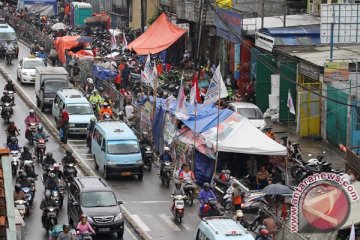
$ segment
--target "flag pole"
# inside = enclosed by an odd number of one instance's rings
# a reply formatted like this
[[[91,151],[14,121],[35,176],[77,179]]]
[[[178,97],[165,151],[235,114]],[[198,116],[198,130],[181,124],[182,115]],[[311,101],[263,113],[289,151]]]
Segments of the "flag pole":
[[[194,106],[195,104],[194,109],[194,135],[193,140],[194,138],[193,146],[194,144],[193,149],[193,160],[191,166],[193,170],[194,168],[195,159],[196,149],[196,143],[197,135],[196,131],[197,123],[197,103],[196,96],[195,94]]]
[[[219,93],[218,98],[219,104],[218,108],[217,121],[217,125],[216,142],[216,156],[215,161],[214,172],[212,180],[214,180],[215,174],[216,176],[218,161],[218,156],[219,154],[218,149],[218,145],[219,129],[219,123],[220,107],[221,92],[221,88],[219,83],[219,91],[218,89]]]
[[[288,127],[287,131],[288,133],[287,144],[286,149],[287,147],[287,153],[288,153],[286,158],[285,161],[285,185],[289,185],[289,172],[288,174],[289,160],[290,154],[289,147],[289,143],[290,127],[290,107],[288,110]],[[289,88],[288,92],[291,94]]]

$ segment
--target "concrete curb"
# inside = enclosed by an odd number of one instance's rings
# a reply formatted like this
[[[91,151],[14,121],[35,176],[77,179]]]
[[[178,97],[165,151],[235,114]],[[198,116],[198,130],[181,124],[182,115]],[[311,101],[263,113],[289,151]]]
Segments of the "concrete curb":
[[[41,121],[42,125],[45,127],[55,140],[56,142],[60,143],[58,130],[53,126],[49,120],[37,107],[19,85],[5,69],[0,65],[0,73],[7,81],[11,79],[15,85],[17,90],[17,94],[28,106],[34,110]],[[125,218],[129,223],[133,227],[143,240],[152,240],[152,237],[137,224],[128,210],[122,204],[121,207]],[[67,145],[67,147],[63,146],[64,151],[68,149],[72,150],[75,157],[78,161],[78,167],[85,176],[97,176],[97,174],[83,161],[81,157],[72,146]]]

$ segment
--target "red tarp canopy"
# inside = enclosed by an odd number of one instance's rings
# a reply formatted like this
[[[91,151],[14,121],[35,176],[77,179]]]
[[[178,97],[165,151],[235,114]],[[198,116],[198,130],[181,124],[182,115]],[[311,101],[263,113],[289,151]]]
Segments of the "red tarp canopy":
[[[170,46],[184,34],[187,32],[183,29],[176,26],[169,21],[168,20],[166,14],[162,13],[152,25],[141,35],[127,46],[129,50],[133,50],[139,55],[155,54],[160,52],[166,49]]]
[[[81,43],[76,42],[76,39],[80,37],[81,36],[63,36],[65,37],[60,37],[56,38],[54,44],[59,56],[59,60],[63,63],[67,62],[66,61],[65,55],[65,51],[66,49],[70,49],[81,45]]]

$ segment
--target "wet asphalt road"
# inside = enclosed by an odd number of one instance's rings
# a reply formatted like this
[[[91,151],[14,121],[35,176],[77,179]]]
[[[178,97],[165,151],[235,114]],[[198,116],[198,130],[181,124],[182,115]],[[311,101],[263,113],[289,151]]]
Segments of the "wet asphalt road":
[[[136,177],[124,178],[118,178],[108,181],[109,184],[113,189],[119,200],[124,201],[124,205],[130,212],[135,221],[154,239],[193,239],[199,219],[197,215],[197,203],[192,207],[186,206],[184,219],[181,225],[175,222],[171,214],[170,209],[171,200],[170,195],[174,184],[171,184],[169,189],[162,186],[157,174],[159,169],[154,167],[152,172],[145,171],[143,181],[138,181]],[[41,227],[40,219],[41,217],[41,212],[39,208],[43,190],[42,184],[39,180],[37,183],[37,192],[31,216],[26,221],[26,231],[27,239],[47,239],[45,232]],[[92,155],[87,149],[85,141],[80,138],[70,139],[68,143],[77,149],[83,160],[94,170],[94,163]],[[13,64],[9,66],[5,64],[3,60],[0,60],[0,64],[15,80],[18,60],[29,55],[29,51],[25,46],[20,43],[20,50],[19,59],[14,59]],[[14,119],[16,123],[21,129],[25,129],[23,121],[28,111],[26,104],[19,102],[19,96],[16,100]],[[59,146],[50,138],[49,142],[47,145],[47,150],[53,152],[56,160],[59,162],[64,153],[63,149]],[[35,102],[35,96],[34,85],[22,85],[22,87],[33,102]],[[124,239],[138,239],[138,237],[128,225],[124,235]],[[59,223],[67,222],[66,209],[65,203],[63,209],[59,215]],[[24,139],[22,130],[19,142],[22,146],[27,143]],[[2,120],[0,123],[0,131],[4,131],[5,126]],[[2,90],[5,83],[1,76],[0,87]],[[54,123],[52,115],[48,113],[45,115]],[[36,170],[40,173],[39,165]],[[96,173],[101,176],[103,175],[97,171]],[[5,141],[4,135],[2,140]]]

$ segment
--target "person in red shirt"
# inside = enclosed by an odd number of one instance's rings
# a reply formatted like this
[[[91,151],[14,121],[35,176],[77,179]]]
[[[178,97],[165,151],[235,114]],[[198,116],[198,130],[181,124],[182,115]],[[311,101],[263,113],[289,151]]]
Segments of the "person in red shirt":
[[[119,91],[121,86],[121,73],[119,72],[116,76],[114,82],[114,84],[117,90]]]
[[[69,115],[66,110],[65,110],[61,108],[60,111],[58,124],[60,129],[60,139],[61,143],[66,144],[67,144],[68,127],[69,125]]]
[[[171,69],[171,64],[170,63],[166,63],[166,72],[169,72]]]
[[[163,74],[163,68],[161,60],[157,62],[159,63],[156,65],[157,72],[159,76]]]

